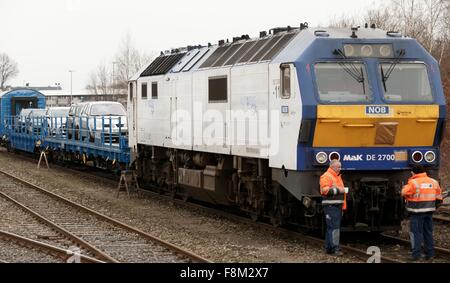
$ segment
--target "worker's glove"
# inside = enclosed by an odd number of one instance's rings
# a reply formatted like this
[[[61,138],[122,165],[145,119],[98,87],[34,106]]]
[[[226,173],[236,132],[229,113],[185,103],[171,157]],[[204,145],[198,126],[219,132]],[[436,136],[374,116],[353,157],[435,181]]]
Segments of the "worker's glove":
[[[349,193],[349,188],[348,187],[344,187],[344,191],[346,195],[347,194]]]
[[[438,208],[442,205],[443,201],[441,200],[436,200],[435,203],[436,208]]]

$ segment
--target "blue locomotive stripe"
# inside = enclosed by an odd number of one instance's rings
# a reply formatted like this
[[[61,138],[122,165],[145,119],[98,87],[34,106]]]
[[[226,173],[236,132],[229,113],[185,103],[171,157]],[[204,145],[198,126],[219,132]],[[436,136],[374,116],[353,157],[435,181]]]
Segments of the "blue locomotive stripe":
[[[324,164],[319,164],[316,160],[316,155],[320,152],[325,152],[329,157],[331,153],[337,153],[340,157],[341,164],[344,170],[366,170],[370,171],[383,170],[402,170],[409,169],[413,163],[411,157],[414,152],[418,151],[422,153],[422,155],[430,151],[434,152],[436,157],[433,162],[427,162],[424,157],[420,164],[429,166],[433,168],[437,168],[439,164],[439,150],[437,147],[397,148],[310,148],[298,147],[298,170],[300,171],[321,170],[328,165],[329,160]]]

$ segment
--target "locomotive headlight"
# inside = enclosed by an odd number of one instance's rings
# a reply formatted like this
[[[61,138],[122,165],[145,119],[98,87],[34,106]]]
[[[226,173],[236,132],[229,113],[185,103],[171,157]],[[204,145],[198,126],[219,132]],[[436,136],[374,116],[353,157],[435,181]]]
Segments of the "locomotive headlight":
[[[419,163],[423,160],[423,156],[422,152],[418,151],[415,151],[412,155],[412,159],[415,163]]]
[[[329,159],[330,161],[335,160],[336,160],[340,161],[341,157],[339,153],[337,152],[332,152],[331,154],[330,152]]]
[[[392,46],[390,45],[381,45],[379,51],[381,56],[384,57],[391,57],[392,55]]]
[[[429,151],[425,153],[424,157],[426,162],[431,163],[433,163],[436,159],[436,155],[433,151]]]
[[[352,45],[345,45],[344,48],[344,52],[346,53],[344,53],[347,57],[351,57],[355,55],[354,48]]]
[[[316,154],[316,161],[320,164],[325,164],[327,162],[328,158],[327,154],[324,152],[320,152]]]
[[[373,54],[373,49],[371,45],[363,45],[361,48],[361,55],[364,57],[371,57]]]

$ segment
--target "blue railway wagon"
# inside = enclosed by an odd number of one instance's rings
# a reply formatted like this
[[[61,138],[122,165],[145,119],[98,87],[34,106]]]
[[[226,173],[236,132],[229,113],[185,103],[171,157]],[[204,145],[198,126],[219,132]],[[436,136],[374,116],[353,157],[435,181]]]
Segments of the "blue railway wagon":
[[[94,142],[81,137],[77,140],[75,137],[69,138],[65,133],[61,132],[55,133],[53,126],[61,124],[66,117],[53,117],[52,119],[45,117],[34,117],[30,124],[37,128],[29,129],[30,125],[23,125],[19,122],[18,115],[23,108],[45,108],[45,96],[40,92],[30,89],[21,89],[0,94],[0,117],[1,121],[0,126],[1,144],[9,149],[18,150],[26,152],[34,153],[44,149],[48,150],[50,157],[63,162],[80,161],[86,162],[93,161],[97,167],[112,169],[125,168],[129,166],[130,158],[127,135],[120,136],[118,142],[106,141],[104,136],[109,136],[111,128],[104,126],[96,132],[97,137]],[[103,124],[108,122],[111,117],[102,117],[104,120]],[[80,117],[80,123],[90,123],[86,118],[82,121]]]
[[[45,108],[46,101],[44,95],[38,91],[31,89],[17,89],[0,94],[0,116],[2,123],[0,123],[0,132],[2,135],[5,134],[5,127],[8,123],[8,118],[18,115],[23,108]]]

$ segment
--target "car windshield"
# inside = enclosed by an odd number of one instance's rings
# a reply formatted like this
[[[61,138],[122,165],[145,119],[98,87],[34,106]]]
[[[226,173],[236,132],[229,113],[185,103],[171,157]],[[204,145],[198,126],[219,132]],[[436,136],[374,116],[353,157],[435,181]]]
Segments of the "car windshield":
[[[96,104],[91,107],[90,114],[93,116],[125,116],[126,114],[124,107],[120,104],[116,104],[116,103],[112,104],[107,103],[103,104]]]
[[[379,67],[385,93],[384,94],[385,99],[390,102],[432,102],[433,100],[430,84],[425,64],[421,63],[400,63],[395,65],[391,63],[382,63]]]
[[[332,62],[330,63],[319,63],[315,65],[315,71],[318,91],[320,100],[326,102],[342,103],[349,102],[366,102],[371,101],[372,95],[369,86],[368,78],[365,66],[361,63],[355,62],[344,62],[336,63]]]

